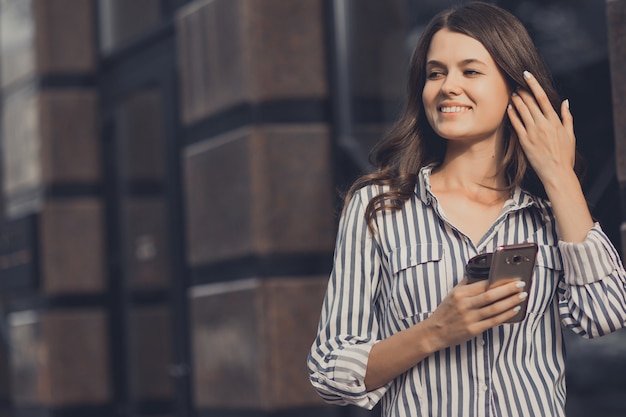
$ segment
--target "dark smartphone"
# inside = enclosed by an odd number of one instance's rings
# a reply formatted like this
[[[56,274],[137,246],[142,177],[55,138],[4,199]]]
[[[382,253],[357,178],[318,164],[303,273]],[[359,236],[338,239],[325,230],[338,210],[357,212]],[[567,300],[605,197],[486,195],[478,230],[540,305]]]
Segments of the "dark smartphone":
[[[535,242],[500,246],[495,250],[493,254],[488,278],[490,287],[497,286],[515,280],[523,280],[526,284],[523,290],[530,294],[530,292],[538,248]],[[523,320],[526,314],[528,298],[520,304],[521,309],[514,317],[506,322],[513,323]]]
[[[492,253],[485,253],[474,256],[467,263],[465,267],[465,274],[468,278],[468,282],[471,283],[479,281],[488,279],[492,260]]]

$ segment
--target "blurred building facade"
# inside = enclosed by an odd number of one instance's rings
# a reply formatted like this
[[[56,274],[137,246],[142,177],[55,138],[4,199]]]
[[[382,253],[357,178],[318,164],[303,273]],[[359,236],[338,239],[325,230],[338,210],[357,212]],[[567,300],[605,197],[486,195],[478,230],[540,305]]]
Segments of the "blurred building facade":
[[[373,414],[361,410],[325,406],[309,385],[304,361],[313,338],[330,269],[341,190],[368,168],[367,152],[398,114],[404,95],[407,59],[421,28],[437,11],[453,2],[397,0],[0,0],[0,84],[1,90],[0,157],[0,416],[81,416],[352,417]],[[499,2],[524,20],[545,55],[561,92],[571,99],[580,149],[590,164],[584,186],[593,212],[619,247],[623,215],[619,196],[626,180],[626,126],[621,116],[626,110],[625,1],[552,1]],[[570,416],[595,415],[626,415],[626,340],[620,333],[595,343],[571,339]]]

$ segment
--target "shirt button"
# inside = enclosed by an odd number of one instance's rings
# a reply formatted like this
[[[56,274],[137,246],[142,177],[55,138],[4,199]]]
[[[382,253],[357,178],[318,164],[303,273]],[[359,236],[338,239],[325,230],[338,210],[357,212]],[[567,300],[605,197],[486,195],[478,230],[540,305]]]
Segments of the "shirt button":
[[[486,343],[484,339],[480,339],[479,343],[481,347],[482,346],[485,346]]]
[[[482,391],[486,392],[488,389],[489,388],[485,385],[482,385],[481,387]]]

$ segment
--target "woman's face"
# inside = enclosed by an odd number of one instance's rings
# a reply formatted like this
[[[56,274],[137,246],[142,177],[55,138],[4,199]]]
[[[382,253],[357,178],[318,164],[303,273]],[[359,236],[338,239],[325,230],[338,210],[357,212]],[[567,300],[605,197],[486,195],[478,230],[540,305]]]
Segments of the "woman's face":
[[[439,136],[452,141],[481,141],[485,139],[501,139],[504,129],[504,118],[511,93],[503,74],[483,45],[475,39],[466,35],[442,29],[433,36],[427,55],[426,64],[426,79],[422,97],[425,113],[432,128]]]

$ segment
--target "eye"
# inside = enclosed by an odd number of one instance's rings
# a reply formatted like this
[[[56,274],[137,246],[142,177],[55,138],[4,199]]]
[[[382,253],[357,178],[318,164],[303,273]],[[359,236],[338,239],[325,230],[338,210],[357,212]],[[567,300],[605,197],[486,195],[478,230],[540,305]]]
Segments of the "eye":
[[[441,78],[444,75],[443,72],[435,70],[433,70],[427,73],[427,77],[429,80],[433,80]]]
[[[482,74],[479,71],[471,69],[469,69],[464,71],[464,74],[468,76],[477,76]]]

